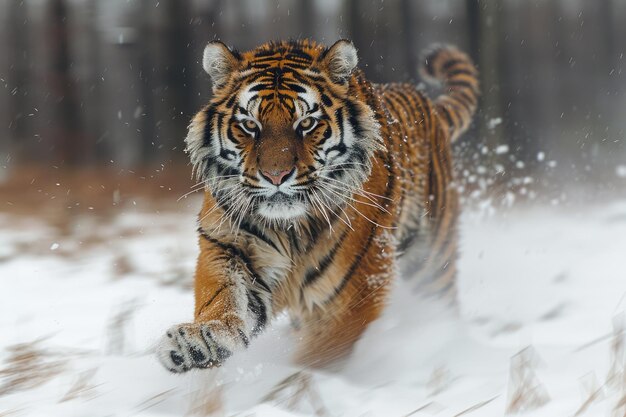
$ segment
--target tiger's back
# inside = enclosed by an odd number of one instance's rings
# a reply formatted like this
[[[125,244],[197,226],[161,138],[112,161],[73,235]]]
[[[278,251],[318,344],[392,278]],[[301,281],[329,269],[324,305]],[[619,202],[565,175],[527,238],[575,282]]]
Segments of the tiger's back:
[[[387,144],[401,168],[399,172],[402,190],[397,233],[399,257],[409,252],[411,256],[404,261],[405,273],[410,274],[417,287],[428,293],[455,297],[455,285],[457,242],[458,197],[453,182],[451,145],[469,126],[478,103],[479,88],[477,71],[468,56],[453,46],[436,46],[429,51],[424,58],[422,74],[427,81],[441,84],[445,92],[433,101],[419,86],[408,83],[396,83],[377,85],[374,93],[382,99],[386,115],[383,129]]]

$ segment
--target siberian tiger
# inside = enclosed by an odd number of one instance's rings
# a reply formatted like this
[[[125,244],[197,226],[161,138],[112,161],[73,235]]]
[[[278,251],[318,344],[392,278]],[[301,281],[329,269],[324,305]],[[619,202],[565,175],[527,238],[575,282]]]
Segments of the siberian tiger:
[[[176,325],[167,330],[157,349],[160,362],[173,373],[218,366],[235,352],[246,347],[279,312],[287,311],[292,318],[301,343],[296,358],[308,365],[326,365],[346,355],[370,322],[379,317],[396,270],[397,259],[414,243],[418,246],[411,259],[420,265],[420,284],[430,291],[454,296],[458,201],[452,182],[451,143],[467,128],[476,109],[479,91],[477,71],[468,56],[451,46],[438,46],[425,55],[423,75],[443,83],[444,93],[432,101],[414,84],[373,84],[357,67],[357,51],[350,41],[340,40],[329,48],[308,40],[268,43],[247,52],[237,52],[216,41],[206,45],[202,64],[212,81],[212,99],[191,121],[186,143],[195,174],[204,185],[204,202],[199,215],[198,228],[200,250],[195,276],[195,321]]]

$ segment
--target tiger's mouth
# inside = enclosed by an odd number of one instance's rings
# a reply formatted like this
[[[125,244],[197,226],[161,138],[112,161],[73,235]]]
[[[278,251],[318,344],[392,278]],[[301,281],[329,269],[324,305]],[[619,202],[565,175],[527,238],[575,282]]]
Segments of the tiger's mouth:
[[[307,212],[307,204],[298,194],[288,195],[280,191],[279,191],[269,196],[264,197],[258,201],[257,210],[260,215],[271,220],[284,220],[295,219],[304,216]]]
[[[287,204],[291,202],[293,202],[295,196],[290,196],[280,191],[279,191],[265,198],[265,202],[275,204]]]

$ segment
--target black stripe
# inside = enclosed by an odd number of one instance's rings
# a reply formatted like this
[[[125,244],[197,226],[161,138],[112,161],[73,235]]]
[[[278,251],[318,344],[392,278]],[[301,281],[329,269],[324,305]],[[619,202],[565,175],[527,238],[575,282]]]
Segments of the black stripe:
[[[401,91],[396,91],[396,93],[400,99],[400,100],[404,102],[404,105],[408,116],[414,115],[415,112],[411,110],[416,110],[418,109],[414,109],[414,105],[417,104],[412,102],[410,97],[409,97]],[[421,117],[424,114],[420,114]]]
[[[249,91],[253,92],[257,92],[265,89],[269,89],[270,87],[270,85],[262,83],[258,83],[249,89]]]
[[[232,142],[237,145],[241,144],[240,143],[240,141],[235,137],[233,132],[232,125],[227,127],[227,132],[226,137]],[[244,132],[244,134],[248,135],[248,133],[244,131],[243,130],[240,126],[237,125],[237,128],[242,131]]]
[[[248,309],[256,316],[257,320],[255,327],[252,331],[252,335],[255,336],[264,328],[267,322],[267,309],[263,301],[260,296],[256,291],[249,290],[247,291],[248,303]]]
[[[348,123],[352,126],[354,133],[355,137],[361,137],[363,134],[363,130],[359,121],[359,111],[357,107],[351,102],[347,102],[345,107],[347,108],[348,114]]]
[[[363,248],[354,260],[350,268],[343,278],[339,286],[335,288],[333,294],[323,303],[327,304],[333,301],[338,296],[348,283],[356,269],[359,267],[363,258],[369,249],[370,246],[378,229],[372,224],[368,238]],[[388,176],[387,187],[383,197],[389,198],[395,186],[396,181],[395,180],[396,175],[393,169],[394,166],[391,153],[387,153],[385,160],[384,165],[388,170],[389,174]],[[377,214],[373,220],[374,222],[378,223],[378,214],[381,211],[376,211]]]
[[[477,105],[476,101],[476,97],[475,95],[471,95],[465,90],[458,90],[460,91],[455,91],[454,94],[455,98],[459,99],[463,99],[466,106],[469,107]]]
[[[315,169],[315,168],[310,166],[306,168],[308,169],[295,177],[296,180],[299,180],[310,175]]]
[[[332,105],[332,100],[324,93],[321,94],[322,103],[326,106],[328,107]]]
[[[319,277],[323,275],[327,269],[332,263],[336,255],[348,234],[346,229],[342,234],[340,238],[327,254],[323,257],[319,263],[319,267],[313,267],[308,269],[305,274],[303,284],[304,287],[307,287],[315,283]]]
[[[344,119],[342,111],[342,108],[338,108],[335,112],[336,119],[336,123],[338,127],[339,131],[339,144],[334,146],[325,152],[326,157],[331,150],[337,150],[341,154],[345,153],[346,149],[344,139],[344,135],[345,133],[343,123]]]
[[[213,296],[202,305],[198,311],[198,313],[202,312],[206,307],[210,305],[219,294],[225,289],[235,284],[231,282],[224,285],[218,290],[215,292]]]
[[[297,84],[285,82],[285,86],[289,87],[292,91],[294,91],[298,93],[306,93],[307,90],[301,86]]]
[[[410,121],[411,117],[412,117],[413,113],[411,110],[411,106],[410,102],[407,97],[402,94],[401,92],[395,90],[395,94],[394,98],[401,108],[402,109],[407,120],[405,121]],[[401,116],[400,112],[396,115],[401,118]]]
[[[303,181],[299,183],[295,183],[294,186],[300,186],[298,187],[308,186],[315,183],[317,181],[314,179],[308,179],[310,180]]]
[[[223,124],[224,114],[220,113],[217,116],[217,134],[220,152],[221,155],[221,152],[224,147],[223,141],[221,136],[222,134],[222,128]]]
[[[267,57],[275,57],[279,54],[275,47],[271,47],[270,49],[262,50],[259,51],[255,53],[255,60],[259,60],[259,59]]]
[[[261,240],[273,248],[278,252],[280,252],[278,248],[272,240],[264,234],[261,230],[251,223],[247,222],[248,221],[243,220],[240,225],[240,229],[248,233]],[[257,188],[263,188],[262,186]]]
[[[230,351],[217,343],[209,331],[201,332],[204,337],[208,337],[209,340],[204,339],[207,346],[211,351],[211,346],[214,346],[216,351],[212,354],[214,354],[218,363],[221,362],[231,356],[233,354]]]
[[[247,336],[245,334],[241,329],[237,329],[239,336],[240,336],[245,347],[248,347],[249,345],[249,340]]]
[[[211,137],[213,129],[213,120],[215,113],[215,109],[211,106],[205,110],[205,119],[206,123],[203,134],[204,134],[203,139],[203,147],[207,147],[211,145]]]
[[[241,175],[244,177],[254,181],[258,181],[258,178],[249,174],[245,172],[244,171]]]
[[[230,89],[230,93],[228,94],[224,94],[224,97],[214,102],[212,102],[212,105],[216,108],[217,108],[225,103],[230,100],[233,96],[233,95],[236,96],[235,92],[239,91],[241,88],[243,79],[237,81],[235,85]]]
[[[359,146],[354,146],[356,147],[353,147],[349,156],[350,160],[355,159],[357,163],[366,164],[367,166],[368,159],[368,155],[366,151],[363,147]],[[361,169],[365,172],[360,166],[355,164],[355,168],[357,169]]]
[[[200,227],[198,231],[204,238],[219,247],[226,252],[226,254],[240,259],[252,277],[252,282],[253,284],[257,282],[267,291],[271,293],[271,289],[267,283],[255,272],[251,259],[239,248],[231,244],[222,242],[208,235],[205,230]]]
[[[220,152],[220,157],[221,157],[227,160],[231,160],[236,158],[236,153],[233,151],[226,149],[221,149]],[[231,159],[230,157],[232,156],[233,158]]]
[[[323,146],[326,142],[332,135],[332,130],[330,126],[327,126],[324,132],[321,140],[317,143],[317,147],[322,148]]]
[[[387,94],[383,97],[385,98],[385,103],[386,107],[391,108],[391,112],[390,113],[398,115],[400,114],[391,96],[392,95]],[[401,104],[403,103],[399,103],[397,104]]]
[[[340,156],[346,153],[347,149],[344,143],[339,143],[339,144],[332,147],[325,151],[325,156],[328,157],[328,154],[333,151],[335,151],[339,152],[339,155],[337,156]]]
[[[461,75],[466,75],[471,77],[475,77],[476,75],[474,72],[469,69],[457,69],[451,71],[447,73],[446,74],[447,77],[452,78]]]
[[[332,295],[325,301],[325,304],[332,302],[342,291],[346,286],[352,277],[357,268],[361,265],[361,261],[367,252],[371,244],[376,233],[377,227],[372,226],[367,240],[363,248],[356,257],[353,261],[347,273],[345,274],[340,283],[334,290]]]
[[[426,131],[430,131],[431,125],[431,119],[426,115],[430,115],[432,112],[432,108],[430,105],[430,100],[425,97],[422,92],[416,91],[414,98],[420,110],[419,111],[423,121],[423,126]]]
[[[228,175],[239,175],[240,173],[238,170],[233,167],[229,165],[224,164],[222,161],[218,161],[216,157],[210,157],[214,161],[210,161],[215,164],[217,171],[217,175],[221,176]]]
[[[466,88],[470,89],[474,91],[475,90],[475,86],[471,83],[469,81],[463,80],[453,79],[455,80],[450,80],[445,83],[446,87],[459,87]]]
[[[237,94],[233,94],[228,100],[226,104],[226,107],[230,109],[233,108],[236,103],[238,96]]]
[[[449,129],[453,129],[457,127],[453,120],[451,115],[446,107],[442,105],[441,105],[436,109],[440,111],[440,114],[443,114],[447,121]]]
[[[451,58],[442,65],[442,69],[444,72],[448,70],[454,66],[458,64],[468,64],[466,60],[462,59]]]

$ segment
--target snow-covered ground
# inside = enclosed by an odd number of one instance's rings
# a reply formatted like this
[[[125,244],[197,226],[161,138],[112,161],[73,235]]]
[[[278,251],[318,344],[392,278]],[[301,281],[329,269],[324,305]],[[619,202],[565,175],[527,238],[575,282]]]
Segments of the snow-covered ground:
[[[114,217],[77,216],[61,227],[29,218],[0,214],[0,416],[178,416],[182,415],[267,416],[500,416],[525,409],[530,416],[623,416],[626,411],[623,337],[626,285],[626,200],[609,204],[597,204],[578,210],[563,206],[516,209],[485,218],[468,211],[463,218],[459,285],[460,318],[435,301],[426,301],[407,291],[407,282],[398,280],[387,313],[370,327],[343,370],[332,373],[301,369],[290,363],[291,343],[287,320],[283,317],[251,345],[251,349],[233,357],[223,369],[172,375],[163,370],[152,353],[153,343],[169,325],[192,319],[191,277],[197,251],[193,209],[155,214],[129,209]]]

